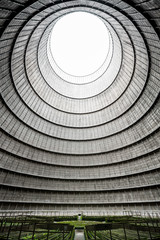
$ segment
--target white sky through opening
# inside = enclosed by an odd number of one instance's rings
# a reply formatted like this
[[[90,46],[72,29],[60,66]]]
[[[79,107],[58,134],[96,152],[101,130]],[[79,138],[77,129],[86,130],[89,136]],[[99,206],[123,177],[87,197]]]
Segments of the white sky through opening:
[[[71,13],[64,16],[58,20],[53,28],[51,35],[51,52],[54,59],[59,68],[66,73],[75,76],[84,76],[89,75],[93,73],[101,67],[104,62],[106,58],[109,46],[109,35],[108,30],[102,20],[96,16],[92,14],[84,12],[74,12],[76,13]]]

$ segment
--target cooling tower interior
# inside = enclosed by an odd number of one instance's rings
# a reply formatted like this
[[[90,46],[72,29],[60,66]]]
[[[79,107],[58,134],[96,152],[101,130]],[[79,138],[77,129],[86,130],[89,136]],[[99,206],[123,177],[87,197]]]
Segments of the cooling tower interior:
[[[92,215],[121,215],[125,212],[139,212],[143,215],[147,212],[152,214],[160,212],[160,193],[159,189],[160,179],[160,135],[159,131],[160,121],[160,100],[159,96],[160,84],[160,0],[102,0],[98,1],[84,0],[0,0],[0,27],[1,31],[0,44],[0,87],[1,91],[0,104],[0,125],[0,213],[30,213],[34,214],[59,216],[79,214]],[[57,21],[63,17],[76,12],[82,12],[91,14],[98,17],[106,26],[109,37],[109,47],[105,61],[97,71],[87,76],[72,76],[62,71],[51,58],[50,39],[52,31]]]

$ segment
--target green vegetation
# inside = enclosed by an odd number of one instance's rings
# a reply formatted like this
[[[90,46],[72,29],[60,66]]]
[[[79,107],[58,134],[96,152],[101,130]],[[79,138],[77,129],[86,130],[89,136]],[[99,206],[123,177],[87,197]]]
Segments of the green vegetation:
[[[154,218],[145,218],[141,217],[125,216],[107,216],[106,218],[105,216],[105,221],[108,222],[131,222],[129,221],[135,222],[135,221],[137,222],[156,221],[160,219]]]
[[[91,221],[85,221],[81,220],[83,221],[66,221],[60,222],[58,223],[68,224],[75,227],[76,228],[83,228],[87,225],[99,224],[101,222]]]
[[[5,218],[1,219],[0,224],[0,239],[7,240],[7,239],[11,240],[15,240],[19,239],[24,240],[29,239],[40,240],[63,240],[61,239],[69,240],[73,240],[74,238],[74,227],[63,223],[63,224],[58,223],[58,224],[54,223],[54,218],[52,217],[28,217],[18,216],[20,217],[12,218]]]
[[[124,239],[131,240],[139,240],[137,239],[145,240],[149,240],[151,239],[156,240],[160,239],[160,220],[155,218],[145,218],[126,216],[109,216],[104,220],[106,220],[106,224],[104,224],[89,226],[86,225],[85,230],[85,239],[88,240],[94,240],[96,235],[96,240],[126,240]]]
[[[65,233],[63,234],[63,231],[62,233],[58,233],[53,231],[48,232],[44,232],[41,230],[40,232],[36,232],[34,235],[32,232],[22,232],[21,234],[21,238],[19,239],[23,240],[27,240],[31,239],[38,240],[46,240],[48,236],[48,240],[61,240],[63,239],[63,235],[65,240],[72,240],[74,239],[73,235],[74,237],[73,233],[69,232],[71,233]],[[19,236],[19,231],[15,231],[10,233],[9,238],[8,238],[6,233],[0,233],[0,239],[6,240],[8,239],[13,240],[17,240]]]
[[[87,216],[83,215],[82,218],[83,220],[90,221],[104,222],[106,221],[106,217],[104,216]]]
[[[124,229],[120,228],[121,229],[116,229],[111,231],[111,235],[110,232],[108,231],[97,231],[96,234],[96,239],[99,240],[107,240],[111,239],[111,236],[113,240],[126,240],[124,239],[131,240],[138,240],[138,236],[136,231],[132,230],[126,230],[126,237],[125,239]],[[150,234],[147,232],[139,232],[140,239],[143,240],[150,240]],[[95,238],[94,232],[91,232],[87,234],[89,238],[85,238],[87,239],[94,240]],[[160,239],[160,235],[155,233],[153,234],[152,235],[152,239]]]
[[[77,220],[77,216],[76,215],[74,216],[62,216],[56,217],[52,217],[52,220],[53,218],[55,222],[69,221],[73,221]]]
[[[138,240],[138,234],[141,240],[149,240],[151,239],[156,240],[160,239],[160,220],[155,218],[145,218],[126,216],[110,216],[106,217],[92,216],[82,216],[78,217],[76,216],[70,217],[66,216],[60,217],[54,217],[18,216],[19,217],[4,218],[0,220],[0,239],[7,240],[15,240],[19,239],[19,235],[21,240],[28,240],[32,239],[37,240],[64,240],[74,240],[74,228],[84,228],[85,240],[94,240],[96,235],[96,240],[125,240],[123,239],[132,240]]]

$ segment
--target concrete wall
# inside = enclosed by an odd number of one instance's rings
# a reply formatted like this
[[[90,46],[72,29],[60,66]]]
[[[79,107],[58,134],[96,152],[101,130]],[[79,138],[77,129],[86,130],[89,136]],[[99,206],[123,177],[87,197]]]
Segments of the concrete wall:
[[[160,199],[159,191],[160,176],[159,172],[160,160],[159,155],[160,138],[159,134],[160,116],[159,108],[160,72],[160,5],[159,1],[132,0],[80,1],[67,1],[59,2],[49,0],[41,1],[2,0],[0,4],[0,26],[1,32],[0,45],[1,93],[0,106],[1,112],[0,149],[0,211],[11,213],[31,211],[35,214],[69,215],[81,212],[89,215],[122,214],[129,211],[155,214],[160,212],[159,203]],[[111,46],[115,48],[111,53],[111,62],[104,74],[86,88],[84,83],[79,89],[78,85],[69,83],[56,74],[48,59],[48,37],[57,18],[74,11],[85,11],[95,14],[104,19],[109,29],[112,41]],[[106,78],[112,78],[112,83],[109,87],[106,83]]]

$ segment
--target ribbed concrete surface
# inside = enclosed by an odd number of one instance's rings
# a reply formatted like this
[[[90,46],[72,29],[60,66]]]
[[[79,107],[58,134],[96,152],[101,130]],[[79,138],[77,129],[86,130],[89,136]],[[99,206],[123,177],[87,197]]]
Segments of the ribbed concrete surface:
[[[30,0],[2,0],[0,4],[0,27],[1,31],[0,46],[1,95],[0,106],[1,111],[0,148],[0,212],[29,212],[35,214],[62,215],[83,213],[88,215],[119,214],[128,211],[153,214],[160,213],[159,203],[160,199],[159,191],[160,177],[160,156],[159,152],[160,142],[159,130],[160,120],[159,102],[160,79],[160,2],[152,0],[114,0],[98,1],[78,0],[74,1]],[[79,85],[70,83],[56,74],[48,59],[47,47],[49,35],[56,20],[65,14],[76,11],[85,11],[95,14],[103,19],[109,30],[112,41],[113,50],[110,54],[111,60],[106,71],[92,83]],[[108,86],[106,82],[107,77],[113,78],[112,84]]]

